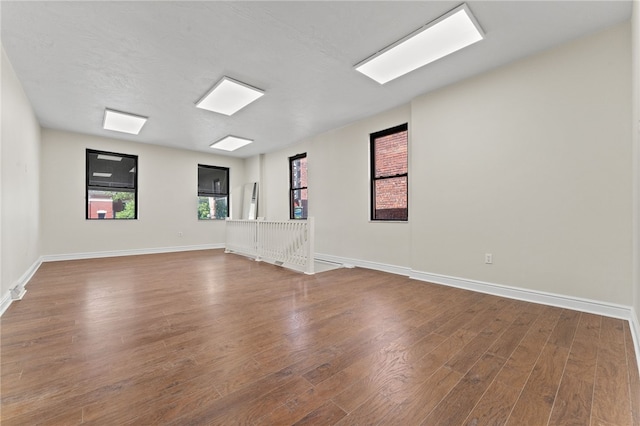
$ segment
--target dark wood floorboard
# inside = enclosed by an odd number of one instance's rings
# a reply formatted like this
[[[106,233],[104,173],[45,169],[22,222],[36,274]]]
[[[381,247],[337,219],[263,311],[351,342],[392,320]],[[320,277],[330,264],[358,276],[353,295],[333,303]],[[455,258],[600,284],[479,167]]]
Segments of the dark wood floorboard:
[[[640,381],[629,324],[622,320],[535,304],[426,283],[386,273],[362,269],[340,269],[309,276],[217,250],[45,263],[33,277],[23,300],[12,304],[0,320],[0,423],[4,425],[392,425],[640,425]]]

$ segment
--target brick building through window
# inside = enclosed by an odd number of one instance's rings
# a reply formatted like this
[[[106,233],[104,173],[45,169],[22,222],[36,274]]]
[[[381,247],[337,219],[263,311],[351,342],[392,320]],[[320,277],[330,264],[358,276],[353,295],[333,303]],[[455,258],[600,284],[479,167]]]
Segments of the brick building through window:
[[[408,221],[408,125],[404,124],[399,126],[374,133],[370,135],[371,169],[371,220],[385,220]]]

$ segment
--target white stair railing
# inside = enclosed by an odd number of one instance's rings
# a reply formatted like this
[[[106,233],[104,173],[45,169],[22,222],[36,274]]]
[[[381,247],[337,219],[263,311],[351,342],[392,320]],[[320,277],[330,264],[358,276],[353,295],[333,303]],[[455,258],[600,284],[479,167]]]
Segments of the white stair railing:
[[[226,219],[226,233],[225,252],[243,254],[254,258],[258,261],[264,260],[309,274],[314,274],[314,218],[310,218],[306,220],[286,221],[236,220]]]

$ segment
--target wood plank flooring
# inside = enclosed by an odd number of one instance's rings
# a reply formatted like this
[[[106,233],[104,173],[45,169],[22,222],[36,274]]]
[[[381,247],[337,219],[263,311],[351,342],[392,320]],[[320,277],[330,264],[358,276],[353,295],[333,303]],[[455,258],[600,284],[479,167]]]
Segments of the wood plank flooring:
[[[0,422],[4,425],[317,425],[640,425],[640,382],[629,326],[625,321],[430,284],[380,272],[361,269],[340,269],[309,276],[216,250],[45,263],[30,281],[25,299],[11,305],[1,319],[1,403]]]

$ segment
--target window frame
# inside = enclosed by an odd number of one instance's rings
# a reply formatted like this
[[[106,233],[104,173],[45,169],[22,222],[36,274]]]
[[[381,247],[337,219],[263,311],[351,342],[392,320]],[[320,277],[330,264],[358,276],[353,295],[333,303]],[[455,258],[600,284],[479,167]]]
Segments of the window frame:
[[[376,132],[370,134],[370,218],[371,221],[380,222],[400,222],[404,223],[409,221],[409,179],[408,175],[409,167],[408,143],[409,139],[408,128],[408,122],[400,125]],[[407,172],[398,174],[376,177],[376,140],[380,138],[395,134],[407,131]],[[407,212],[406,219],[400,219],[394,218],[390,219],[376,218],[376,195],[375,188],[376,182],[380,180],[401,178],[406,176],[406,208]]]
[[[300,218],[296,218],[294,212],[294,192],[301,190],[307,190],[307,198],[308,196],[308,186],[294,187],[293,170],[293,165],[294,161],[304,158],[308,159],[306,151],[305,153],[297,154],[293,156],[289,157],[289,204],[290,220],[305,220],[308,218],[308,211],[305,211],[307,215]],[[308,197],[306,202],[308,203]],[[308,204],[307,205],[307,210],[308,210]]]
[[[201,168],[208,169],[212,169],[226,172],[226,192],[214,192],[216,191],[208,192],[200,191],[200,183],[199,172],[197,179],[198,179],[197,186],[197,196],[199,200],[202,197],[216,198],[217,197],[226,197],[227,201],[227,208],[226,215],[225,219],[213,217],[207,218],[200,218],[198,215],[198,220],[224,220],[230,217],[230,173],[230,167],[207,165],[198,163],[198,172]]]
[[[85,152],[86,173],[85,174],[85,220],[138,220],[138,182],[139,164],[137,155],[127,154],[98,150],[87,148]],[[90,155],[93,154],[100,155],[115,156],[132,159],[134,160],[134,169],[135,167],[133,189],[124,187],[105,186],[95,185],[90,185]],[[133,218],[98,218],[90,218],[89,197],[89,190],[96,190],[97,187],[97,190],[103,189],[106,191],[116,192],[117,190],[121,190],[121,192],[134,192],[134,207],[135,209]]]

